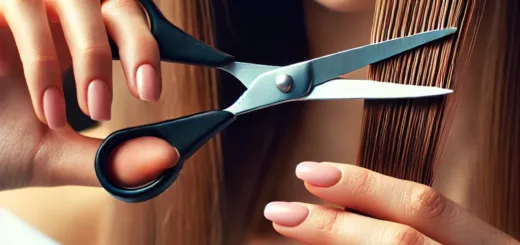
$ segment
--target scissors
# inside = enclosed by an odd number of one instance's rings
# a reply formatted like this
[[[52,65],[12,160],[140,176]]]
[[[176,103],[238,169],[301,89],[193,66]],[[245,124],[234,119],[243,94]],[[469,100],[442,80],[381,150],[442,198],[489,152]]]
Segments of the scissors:
[[[255,64],[235,61],[233,56],[211,47],[189,35],[167,20],[152,0],[139,0],[148,15],[152,33],[159,45],[161,61],[181,63],[216,68],[229,73],[238,79],[247,89],[234,104],[223,110],[209,111],[152,124],[119,130],[109,135],[99,147],[95,160],[95,169],[97,177],[104,189],[117,199],[131,203],[143,202],[154,198],[169,188],[179,176],[185,160],[189,158],[201,148],[204,144],[231,124],[241,115],[284,103],[299,101],[343,99],[388,99],[413,98],[448,95],[452,90],[434,87],[426,87],[365,80],[350,80],[337,78],[342,75],[374,63],[379,62],[434,41],[439,40],[456,32],[456,28],[439,29],[368,45],[281,67]],[[181,157],[175,166],[164,171],[157,179],[146,185],[134,188],[121,187],[113,183],[109,176],[109,157],[113,150],[126,141],[143,136],[150,136],[164,139],[177,149]],[[118,50],[113,41],[110,41],[114,61],[118,59]]]

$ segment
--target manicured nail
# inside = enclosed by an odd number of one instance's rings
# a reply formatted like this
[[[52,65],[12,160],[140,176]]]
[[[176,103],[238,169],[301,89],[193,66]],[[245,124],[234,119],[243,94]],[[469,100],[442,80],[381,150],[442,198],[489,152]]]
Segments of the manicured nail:
[[[269,220],[280,225],[285,226],[296,226],[300,224],[305,220],[309,213],[309,210],[305,207],[297,204],[284,202],[271,202],[265,207],[264,212],[264,216]]]
[[[58,129],[63,127],[66,125],[65,106],[64,100],[57,88],[49,88],[44,92],[43,99],[43,107],[44,115],[48,124],[49,128],[54,129]]]
[[[160,86],[156,70],[150,64],[146,64],[140,66],[137,71],[136,77],[137,83],[137,88],[139,96],[142,100],[151,101],[155,101],[159,100],[160,96]]]
[[[110,120],[111,116],[111,93],[109,90],[108,85],[104,82],[100,80],[94,80],[89,84],[88,91],[88,107],[90,116],[93,120],[100,121],[106,121]]]
[[[333,166],[326,164],[317,163],[313,162],[304,162],[299,164],[296,168],[296,176],[300,179],[312,185],[320,187],[330,187],[336,184],[341,178],[341,171]]]

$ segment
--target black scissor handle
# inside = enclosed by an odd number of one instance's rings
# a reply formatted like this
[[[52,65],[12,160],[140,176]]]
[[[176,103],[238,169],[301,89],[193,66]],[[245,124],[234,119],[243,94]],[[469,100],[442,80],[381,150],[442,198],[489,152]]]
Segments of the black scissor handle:
[[[234,61],[234,57],[210,46],[196,39],[173,24],[164,16],[153,0],[139,0],[149,18],[151,27],[151,31],[158,44],[160,53],[160,57],[162,61],[213,67],[220,67],[229,64]],[[111,47],[113,60],[119,60],[119,49],[113,40],[109,38],[109,42]]]
[[[162,193],[166,190],[174,183],[183,167],[184,161],[190,157],[209,140],[223,130],[236,119],[235,115],[226,111],[211,111],[148,125],[130,128],[117,131],[113,133],[104,140],[97,152],[95,160],[95,169],[97,177],[103,188],[116,198],[125,202],[134,203],[146,201],[154,198]],[[126,141],[146,136],[158,137],[168,142],[177,149],[180,154],[180,158],[175,167],[166,170],[154,181],[144,186],[136,188],[126,188],[116,185],[111,179],[109,169],[109,160],[112,152],[119,146]]]

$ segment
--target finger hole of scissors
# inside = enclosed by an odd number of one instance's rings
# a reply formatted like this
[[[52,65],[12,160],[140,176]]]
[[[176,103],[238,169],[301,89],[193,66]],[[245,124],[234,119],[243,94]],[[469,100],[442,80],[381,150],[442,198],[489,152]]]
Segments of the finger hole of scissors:
[[[175,148],[172,149],[171,145],[159,138],[155,137],[144,136],[131,139],[124,142],[107,153],[109,154],[105,163],[105,169],[110,182],[114,183],[119,187],[129,189],[138,189],[152,184],[157,179],[167,172],[167,170],[176,165],[178,161],[178,154]]]

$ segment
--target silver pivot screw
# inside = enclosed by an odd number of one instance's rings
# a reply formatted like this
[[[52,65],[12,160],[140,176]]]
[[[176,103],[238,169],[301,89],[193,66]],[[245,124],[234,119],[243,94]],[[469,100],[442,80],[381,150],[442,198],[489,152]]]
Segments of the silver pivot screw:
[[[276,79],[276,84],[279,90],[283,92],[283,93],[287,93],[291,91],[293,87],[294,83],[293,79],[291,76],[284,74],[283,75],[279,75]]]

